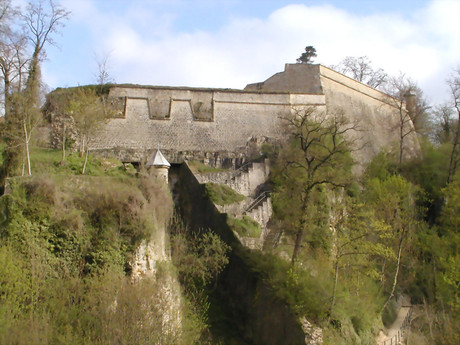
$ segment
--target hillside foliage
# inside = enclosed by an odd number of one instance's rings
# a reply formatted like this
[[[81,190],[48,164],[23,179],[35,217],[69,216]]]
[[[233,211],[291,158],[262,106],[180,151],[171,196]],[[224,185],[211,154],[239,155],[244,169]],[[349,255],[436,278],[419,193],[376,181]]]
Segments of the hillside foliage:
[[[459,176],[446,185],[446,170],[439,170],[448,163],[446,146],[422,142],[422,156],[400,164],[396,154],[381,152],[367,166],[360,178],[348,174],[353,163],[346,155],[352,148],[344,151],[340,166],[320,176],[320,181],[342,182],[316,184],[307,195],[304,190],[308,185],[308,169],[304,163],[315,158],[322,162],[321,151],[310,150],[310,157],[298,147],[299,140],[304,134],[293,131],[291,141],[271,153],[274,216],[272,222],[277,235],[270,249],[258,254],[249,254],[248,261],[273,287],[276,295],[284,299],[298,316],[311,320],[323,327],[325,344],[374,344],[378,333],[393,322],[402,297],[409,297],[415,309],[415,325],[409,335],[420,344],[456,344],[459,340],[459,315],[458,296],[460,277],[458,267],[458,214]],[[297,257],[290,265],[286,259],[292,256],[297,244],[299,226],[304,233]],[[302,124],[309,130],[316,127],[314,122]],[[320,144],[323,149],[328,145]]]
[[[110,104],[107,97],[110,89],[104,73],[99,85],[56,90],[48,95],[44,107],[40,109],[43,92],[40,68],[47,47],[71,13],[52,1],[30,2],[22,15],[14,7],[6,6],[0,19],[0,58],[4,117],[0,121],[1,147],[0,248],[0,344],[32,345],[37,344],[89,345],[116,344],[234,344],[233,340],[214,339],[210,323],[211,295],[219,275],[229,263],[231,248],[209,229],[193,232],[175,215],[173,201],[167,187],[143,170],[139,171],[116,160],[93,157],[89,151],[91,141],[106,118],[119,116],[120,104]],[[363,175],[353,174],[355,141],[349,132],[361,131],[357,123],[350,123],[344,111],[327,114],[316,113],[311,109],[293,109],[292,117],[286,118],[286,139],[272,148],[267,143],[260,154],[270,156],[272,167],[270,181],[274,214],[270,223],[271,238],[262,251],[238,249],[242,258],[257,278],[263,279],[275,299],[280,299],[298,319],[305,319],[322,328],[324,343],[332,345],[372,345],[381,330],[392,323],[402,298],[409,298],[416,309],[408,337],[411,344],[460,344],[460,172],[460,70],[455,71],[449,83],[452,102],[430,110],[419,88],[406,78],[389,78],[380,68],[374,71],[366,57],[343,60],[344,73],[378,87],[393,79],[392,99],[400,114],[399,142],[379,153],[362,169]],[[141,243],[158,241],[162,234],[167,236],[166,250],[172,259],[157,262],[153,277],[132,280],[133,258]],[[207,184],[205,193],[215,204],[226,205],[242,201],[244,197],[226,186]],[[228,226],[242,236],[259,237],[261,228],[246,216],[241,219],[227,217]],[[421,142],[420,155],[406,160],[407,141],[403,138],[417,130]],[[51,150],[46,127],[58,116],[62,122],[55,123],[61,150]],[[414,92],[419,96],[414,115],[405,111],[404,94]],[[317,51],[308,45],[297,62],[310,64]],[[178,308],[180,325],[167,321],[171,304]],[[202,174],[220,171],[192,161],[191,168]],[[245,323],[243,319],[229,324]]]
[[[48,171],[29,177],[9,178],[9,193],[0,197],[0,310],[0,343],[5,344],[181,344],[204,343],[207,330],[207,310],[201,308],[201,300],[194,299],[226,264],[226,248],[217,236],[209,235],[192,240],[183,238],[180,247],[175,249],[175,259],[176,266],[166,262],[158,262],[155,277],[142,279],[134,284],[130,276],[134,252],[142,241],[154,240],[168,228],[173,208],[171,197],[164,184],[156,181],[154,176],[135,176],[121,165],[91,157],[88,172],[94,176],[83,176],[73,170],[71,160],[64,165],[59,164],[60,153],[37,149],[35,159],[46,157],[45,161],[37,162],[37,168],[48,166]],[[171,329],[171,324],[160,322],[170,303],[161,292],[178,276],[189,290],[194,286],[193,294],[184,290],[178,306],[182,316],[182,330]],[[177,243],[177,236],[172,236],[172,242]]]

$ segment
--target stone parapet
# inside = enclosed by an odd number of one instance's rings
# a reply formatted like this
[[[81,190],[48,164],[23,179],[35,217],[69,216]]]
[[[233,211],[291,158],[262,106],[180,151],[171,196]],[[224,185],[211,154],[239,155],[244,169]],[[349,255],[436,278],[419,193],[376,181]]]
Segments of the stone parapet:
[[[151,151],[159,146],[169,160],[173,163],[175,158],[168,156],[167,152],[196,152],[219,153],[222,158],[231,158],[241,154],[246,155],[248,143],[252,140],[259,141],[262,137],[278,141],[282,136],[282,118],[287,116],[295,102],[314,104],[320,106],[326,103],[323,95],[305,95],[293,97],[288,93],[268,93],[219,90],[172,88],[157,88],[114,86],[110,92],[110,97],[118,98],[125,97],[125,110],[123,115],[108,121],[90,143],[90,149],[101,152],[111,150],[121,152],[124,160],[131,156],[132,161],[138,161],[145,152]]]
[[[357,162],[364,166],[381,148],[391,149],[397,146],[398,141],[399,111],[406,111],[405,107],[397,109],[389,96],[321,65],[299,64],[287,64],[284,71],[276,74],[264,82],[250,85],[244,90],[141,86],[137,85],[116,85],[111,88],[109,96],[125,106],[123,112],[108,121],[94,137],[89,144],[91,150],[101,152],[118,152],[118,157],[125,161],[141,162],[143,154],[149,154],[159,146],[169,161],[173,163],[192,158],[205,161],[209,158],[209,164],[213,166],[224,166],[223,160],[249,159],[253,152],[248,145],[252,142],[270,142],[283,139],[286,120],[294,110],[314,107],[318,112],[326,114],[341,112],[350,120],[357,123],[359,130],[351,134],[356,140],[356,149],[353,154]],[[419,151],[415,132],[405,139],[405,152],[411,157]]]

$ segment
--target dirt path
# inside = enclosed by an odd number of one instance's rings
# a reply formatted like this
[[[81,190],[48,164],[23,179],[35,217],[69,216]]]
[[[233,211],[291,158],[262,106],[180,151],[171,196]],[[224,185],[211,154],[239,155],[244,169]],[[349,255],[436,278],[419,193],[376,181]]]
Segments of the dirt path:
[[[388,345],[392,344],[393,345],[397,344],[396,340],[398,332],[402,327],[405,319],[410,311],[410,307],[405,306],[401,307],[395,320],[390,327],[385,329],[385,333],[381,331],[377,339],[377,345]],[[393,337],[393,343],[390,342]],[[386,340],[386,344],[385,343]]]

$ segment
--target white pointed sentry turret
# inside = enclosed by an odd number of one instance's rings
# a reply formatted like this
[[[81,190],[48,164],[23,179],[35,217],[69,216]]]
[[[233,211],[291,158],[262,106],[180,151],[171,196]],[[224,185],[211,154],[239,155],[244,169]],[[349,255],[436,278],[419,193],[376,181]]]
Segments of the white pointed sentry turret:
[[[153,166],[156,170],[159,177],[164,179],[165,182],[168,183],[168,172],[170,167],[170,163],[167,160],[163,155],[159,149],[158,148],[152,163],[151,161],[147,163],[147,167],[149,167]]]

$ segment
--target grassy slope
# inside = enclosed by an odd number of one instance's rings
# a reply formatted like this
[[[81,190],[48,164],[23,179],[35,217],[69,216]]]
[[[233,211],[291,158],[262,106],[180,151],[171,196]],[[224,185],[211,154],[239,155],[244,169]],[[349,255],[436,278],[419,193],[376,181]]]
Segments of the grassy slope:
[[[243,201],[245,198],[245,196],[236,192],[232,188],[225,185],[213,183],[206,183],[206,192],[209,198],[216,204],[221,206]]]
[[[245,237],[249,237],[258,238],[261,233],[261,228],[259,224],[248,216],[243,216],[241,220],[230,216],[227,218],[227,222],[232,229],[237,232],[240,236]]]

